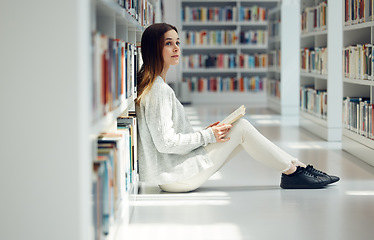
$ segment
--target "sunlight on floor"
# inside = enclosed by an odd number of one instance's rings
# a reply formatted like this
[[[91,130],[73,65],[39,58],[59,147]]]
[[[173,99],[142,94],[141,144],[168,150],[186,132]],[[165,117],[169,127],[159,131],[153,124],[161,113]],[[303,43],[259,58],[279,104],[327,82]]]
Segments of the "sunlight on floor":
[[[347,191],[346,193],[347,195],[356,196],[374,196],[374,191]]]
[[[230,223],[218,223],[205,225],[203,224],[194,224],[192,221],[188,226],[189,231],[187,232],[185,231],[186,225],[184,224],[165,223],[159,224],[155,223],[149,224],[133,224],[130,230],[135,231],[139,239],[150,239],[154,240],[165,239],[192,240],[223,239],[233,239],[238,240],[242,239],[240,228],[234,224]],[[144,231],[145,228],[148,231]]]

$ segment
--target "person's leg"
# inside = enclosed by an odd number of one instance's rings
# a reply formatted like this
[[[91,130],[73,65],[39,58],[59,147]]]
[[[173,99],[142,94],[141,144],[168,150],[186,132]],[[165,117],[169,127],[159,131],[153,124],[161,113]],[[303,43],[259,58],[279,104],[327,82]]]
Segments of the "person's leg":
[[[205,147],[213,164],[211,168],[205,170],[190,178],[177,183],[161,185],[160,188],[165,191],[174,192],[186,192],[194,190],[202,184],[211,176],[216,172],[235,155],[243,149],[255,159],[266,165],[282,172],[288,172],[292,173],[296,170],[295,165],[303,165],[303,164],[270,141],[260,133],[246,120],[240,118],[233,126],[230,130],[227,136],[231,139],[227,142],[210,144]]]

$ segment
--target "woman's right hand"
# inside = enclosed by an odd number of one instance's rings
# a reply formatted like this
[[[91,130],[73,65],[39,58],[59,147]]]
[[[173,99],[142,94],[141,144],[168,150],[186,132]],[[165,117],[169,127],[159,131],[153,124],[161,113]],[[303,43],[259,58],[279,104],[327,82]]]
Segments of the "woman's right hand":
[[[225,138],[229,131],[232,126],[233,125],[227,124],[223,124],[219,125],[215,125],[211,127],[216,138],[216,141],[219,142],[225,142],[230,140],[230,138]]]

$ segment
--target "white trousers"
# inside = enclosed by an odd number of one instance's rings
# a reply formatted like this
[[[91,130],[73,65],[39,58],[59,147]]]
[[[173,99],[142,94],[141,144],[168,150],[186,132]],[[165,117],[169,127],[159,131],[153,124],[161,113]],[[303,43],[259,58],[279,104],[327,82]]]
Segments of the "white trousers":
[[[210,144],[205,147],[205,148],[209,155],[210,160],[213,162],[213,166],[200,172],[196,175],[190,178],[170,184],[159,185],[161,189],[168,192],[187,192],[195,190],[205,182],[215,173],[238,153],[244,149],[252,158],[268,166],[281,172],[287,171],[294,164],[298,162],[298,160],[290,155],[270,141],[255,129],[256,128],[245,119],[241,119],[234,123],[227,136],[231,139],[226,142]]]

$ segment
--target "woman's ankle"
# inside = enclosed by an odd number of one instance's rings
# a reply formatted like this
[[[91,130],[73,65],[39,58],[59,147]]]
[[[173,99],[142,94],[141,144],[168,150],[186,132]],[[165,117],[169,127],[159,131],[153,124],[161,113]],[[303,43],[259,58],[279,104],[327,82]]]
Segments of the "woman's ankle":
[[[288,175],[289,175],[293,173],[297,170],[297,167],[295,165],[291,164],[290,168],[282,173]]]

